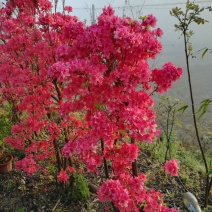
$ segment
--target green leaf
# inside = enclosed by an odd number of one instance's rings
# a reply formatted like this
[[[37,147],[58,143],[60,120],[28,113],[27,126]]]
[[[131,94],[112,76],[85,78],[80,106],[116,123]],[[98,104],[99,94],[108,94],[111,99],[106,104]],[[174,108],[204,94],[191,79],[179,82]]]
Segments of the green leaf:
[[[188,44],[188,49],[191,53],[192,49],[193,49],[192,44]]]
[[[208,171],[207,174],[208,175],[212,175],[212,169]]]
[[[104,104],[99,103],[95,102],[94,101],[94,105],[97,109],[102,110],[104,109]]]
[[[202,54],[202,59],[206,53],[207,53],[208,49],[207,47]]]
[[[200,12],[204,11],[204,7],[200,9],[199,12]]]
[[[196,113],[200,113],[199,117],[197,118],[200,119],[207,111],[208,106],[212,103],[212,100],[210,99],[206,99],[202,101],[201,104],[200,108],[198,109]]]
[[[177,111],[182,111],[182,115],[184,112],[188,107],[188,105],[184,105],[184,106],[178,109]]]
[[[201,114],[199,115],[198,119],[200,119],[206,112],[206,110],[203,110]]]
[[[119,129],[121,130],[118,131],[122,134],[126,133],[126,130]]]

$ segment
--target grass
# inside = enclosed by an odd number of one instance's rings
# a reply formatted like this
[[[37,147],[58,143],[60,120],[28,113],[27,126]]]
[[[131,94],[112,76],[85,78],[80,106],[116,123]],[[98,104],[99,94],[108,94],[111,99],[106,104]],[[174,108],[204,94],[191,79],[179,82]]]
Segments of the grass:
[[[197,149],[199,148],[192,148],[192,150],[188,150],[188,149],[184,147],[182,141],[176,140],[172,140],[171,143],[171,152],[170,156],[172,156],[168,159],[174,158],[178,159],[182,165],[191,169],[198,173],[205,174],[205,170],[200,150]],[[165,158],[166,145],[166,141],[164,138],[163,141],[155,141],[151,144],[142,143],[141,145],[140,145],[143,150],[151,153],[151,159],[154,161],[158,161],[162,163],[163,163]],[[206,153],[206,159],[208,162],[208,164],[212,164],[212,155],[210,155],[210,152]]]

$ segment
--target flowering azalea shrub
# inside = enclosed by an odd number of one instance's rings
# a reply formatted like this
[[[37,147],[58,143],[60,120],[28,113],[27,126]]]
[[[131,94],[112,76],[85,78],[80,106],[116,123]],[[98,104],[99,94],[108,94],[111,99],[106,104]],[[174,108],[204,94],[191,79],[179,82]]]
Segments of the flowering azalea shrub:
[[[1,97],[1,101],[8,101],[11,105],[13,113],[13,120],[12,135],[4,140],[14,148],[25,150],[25,158],[16,163],[16,168],[25,170],[29,175],[41,170],[49,163],[56,160],[59,171],[65,169],[68,165],[72,166],[70,161],[66,161],[61,155],[60,149],[68,139],[68,133],[76,131],[81,127],[81,122],[74,114],[70,114],[64,119],[59,116],[59,104],[62,99],[62,84],[59,79],[52,80],[49,75],[49,67],[55,63],[60,59],[62,61],[68,58],[69,49],[76,37],[80,35],[84,29],[83,23],[79,22],[76,17],[61,13],[51,14],[50,10],[52,6],[50,1],[43,0],[37,1],[26,0],[28,1],[7,1],[6,5],[0,11],[0,35],[1,45],[0,56],[0,72],[1,76],[0,81]]]
[[[12,136],[7,137],[5,141],[15,148],[25,150],[25,158],[16,163],[16,168],[25,170],[29,175],[42,170],[50,163],[57,163],[59,181],[66,182],[73,171],[75,164],[82,164],[86,167],[85,171],[94,172],[98,174],[100,166],[104,166],[106,180],[100,187],[98,191],[99,200],[113,202],[114,206],[121,211],[177,211],[173,209],[169,209],[164,206],[162,195],[154,190],[146,190],[144,184],[147,176],[138,173],[136,161],[139,153],[139,142],[152,142],[160,132],[155,122],[154,102],[151,96],[153,92],[163,93],[171,87],[172,82],[177,80],[182,75],[182,69],[175,66],[171,63],[165,64],[162,69],[149,70],[148,59],[154,59],[161,52],[162,46],[158,40],[162,35],[162,30],[156,27],[156,19],[153,15],[149,15],[138,21],[128,18],[121,18],[115,15],[111,7],[104,8],[96,24],[87,27],[74,16],[70,15],[71,7],[66,7],[64,12],[51,13],[51,3],[47,0],[10,0],[0,11],[0,22],[1,26],[0,37],[0,75],[1,101],[8,101],[13,107],[14,124],[12,128]],[[106,165],[111,162],[111,169]]]

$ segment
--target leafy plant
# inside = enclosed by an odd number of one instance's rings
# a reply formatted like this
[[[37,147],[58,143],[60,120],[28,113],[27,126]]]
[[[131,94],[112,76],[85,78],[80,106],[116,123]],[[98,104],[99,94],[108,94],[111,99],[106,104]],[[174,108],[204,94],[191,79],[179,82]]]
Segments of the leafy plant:
[[[186,66],[187,70],[188,77],[189,87],[191,102],[192,114],[194,125],[197,140],[204,164],[206,172],[207,173],[209,172],[209,164],[208,164],[203,150],[198,128],[197,124],[197,120],[196,113],[194,105],[193,91],[192,87],[191,78],[190,68],[189,57],[193,57],[192,48],[192,42],[191,44],[190,39],[193,35],[195,33],[191,30],[189,28],[192,22],[193,23],[199,24],[203,24],[208,21],[204,19],[200,16],[203,11],[204,11],[204,7],[200,8],[199,5],[189,1],[188,0],[186,4],[186,8],[185,12],[180,8],[177,7],[172,9],[173,10],[169,13],[176,18],[177,18],[179,24],[175,24],[176,31],[177,30],[178,30],[182,32],[182,33],[185,49]],[[206,208],[208,204],[208,200],[210,192],[212,185],[212,178],[211,180],[207,174],[206,179],[205,196],[205,201],[204,205]],[[201,108],[200,106],[199,113],[201,110],[200,117],[204,114],[208,104],[207,100],[205,104],[205,101],[202,106]]]
[[[71,189],[71,199],[74,201],[79,201],[84,202],[88,201],[88,200],[90,196],[90,194],[87,181],[86,180],[83,176],[82,174],[76,174],[75,172],[74,176],[74,180],[73,185]]]
[[[8,180],[7,182],[6,180],[5,187],[8,191],[12,189],[15,185],[15,182],[12,180]]]
[[[26,212],[28,210],[24,207],[20,207],[20,208],[15,209],[15,212]]]
[[[169,155],[169,159],[171,159],[172,158],[171,153],[171,146],[174,141],[174,130],[176,130],[176,126],[178,125],[177,115],[178,111],[177,108],[181,103],[178,99],[174,100],[169,97],[163,96],[160,101],[157,107],[156,106],[157,120],[158,124],[159,122],[159,127],[162,128],[162,133],[161,137],[160,137],[163,142],[164,138],[166,142],[165,159],[164,157],[165,163],[168,158],[168,153]]]
[[[196,113],[198,114],[199,113],[198,119],[199,119],[206,113],[208,108],[212,103],[212,99],[206,99],[202,101],[201,104],[200,108],[198,109]]]
[[[0,130],[1,128],[0,133],[0,145],[3,145],[4,143],[4,138],[9,135],[10,135],[11,130],[12,126],[11,117],[11,110],[9,105],[8,102],[5,101],[4,103],[0,104]]]

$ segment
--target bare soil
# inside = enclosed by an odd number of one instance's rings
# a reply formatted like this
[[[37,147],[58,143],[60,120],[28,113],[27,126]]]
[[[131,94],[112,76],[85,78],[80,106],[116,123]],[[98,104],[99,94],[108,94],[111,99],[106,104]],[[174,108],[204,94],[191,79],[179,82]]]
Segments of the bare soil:
[[[0,212],[47,212],[51,211],[60,212],[103,212],[105,205],[99,202],[95,194],[91,194],[89,201],[86,203],[72,201],[68,192],[63,190],[60,186],[56,186],[56,179],[52,175],[44,176],[44,175],[28,177],[25,173],[13,170],[7,174],[0,174]],[[183,192],[189,191],[195,195],[198,200],[200,205],[203,205],[204,197],[204,181],[196,173],[192,173],[192,170],[189,171],[189,177],[193,183],[199,185],[192,188],[190,184],[189,186],[179,177],[169,178],[165,176],[161,164],[156,162],[152,163],[148,156],[148,154],[143,152],[138,162],[140,172],[147,173],[149,180],[146,186],[154,189],[163,193],[165,202],[168,207],[172,207],[180,209],[180,211],[186,211],[182,199]],[[97,185],[104,181],[102,172],[102,177],[96,178],[94,174],[86,174],[87,180]],[[210,199],[208,212],[212,210],[212,200]]]

